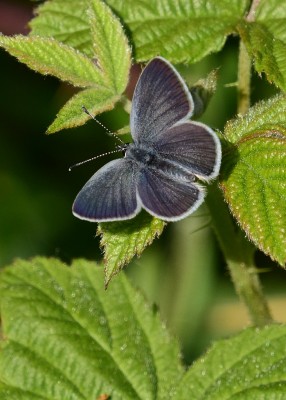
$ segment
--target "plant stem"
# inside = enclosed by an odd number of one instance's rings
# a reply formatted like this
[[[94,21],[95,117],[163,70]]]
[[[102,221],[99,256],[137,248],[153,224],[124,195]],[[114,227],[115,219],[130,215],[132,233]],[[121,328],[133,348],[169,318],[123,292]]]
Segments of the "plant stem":
[[[220,191],[216,185],[209,186],[207,201],[212,217],[213,226],[228,266],[233,283],[238,294],[247,307],[252,323],[257,326],[262,326],[273,321],[267,304],[262,292],[262,290],[253,260],[254,253],[255,249],[251,243],[244,237],[242,231],[235,225],[225,202]]]
[[[250,95],[251,73],[251,61],[246,48],[242,40],[240,40],[239,50],[238,65],[238,114],[242,115],[246,113],[250,106]],[[247,16],[246,17],[246,22],[253,22],[255,19],[256,10],[261,0],[253,0]]]
[[[251,61],[248,54],[245,46],[242,40],[240,40],[239,50],[238,67],[238,114],[245,114],[248,110],[250,106],[250,94],[251,72]]]

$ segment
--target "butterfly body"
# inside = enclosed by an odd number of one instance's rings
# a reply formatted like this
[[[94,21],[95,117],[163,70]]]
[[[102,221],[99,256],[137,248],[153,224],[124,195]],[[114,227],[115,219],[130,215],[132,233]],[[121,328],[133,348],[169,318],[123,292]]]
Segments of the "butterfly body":
[[[184,82],[178,73],[168,61],[160,57],[155,57],[146,67],[140,76],[134,92],[131,112],[130,125],[133,142],[123,147],[126,154],[124,158],[111,161],[94,174],[78,194],[73,205],[73,212],[77,217],[91,221],[113,221],[133,218],[143,208],[153,215],[167,221],[176,221],[189,215],[198,208],[204,198],[205,192],[203,187],[197,182],[197,178],[207,182],[218,175],[221,158],[221,148],[219,140],[213,131],[204,124],[189,120],[194,108],[193,100]]]

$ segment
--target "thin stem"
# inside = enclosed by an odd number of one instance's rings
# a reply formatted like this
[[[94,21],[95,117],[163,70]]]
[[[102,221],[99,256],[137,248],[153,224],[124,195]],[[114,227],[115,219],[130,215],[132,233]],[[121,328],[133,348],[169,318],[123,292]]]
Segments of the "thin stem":
[[[253,324],[257,326],[261,326],[271,322],[272,318],[266,301],[264,297],[259,279],[256,270],[253,259],[255,249],[252,245],[243,235],[240,229],[234,223],[227,207],[218,188],[214,185],[209,187],[207,201],[212,217],[213,227],[219,241],[227,263],[236,291],[246,306]]]
[[[250,95],[251,73],[251,61],[248,54],[245,46],[242,40],[240,40],[239,50],[238,67],[238,114],[245,114],[248,110],[250,106]]]
[[[253,0],[248,14],[246,18],[247,21],[249,22],[253,22],[255,19],[256,10],[260,2],[260,0]]]
[[[245,114],[248,110],[250,106],[250,102],[251,72],[251,61],[246,48],[242,40],[240,40],[239,52],[238,65],[238,114]],[[246,21],[250,23],[255,20],[256,12],[258,6],[261,0],[253,0],[248,14],[246,17]]]

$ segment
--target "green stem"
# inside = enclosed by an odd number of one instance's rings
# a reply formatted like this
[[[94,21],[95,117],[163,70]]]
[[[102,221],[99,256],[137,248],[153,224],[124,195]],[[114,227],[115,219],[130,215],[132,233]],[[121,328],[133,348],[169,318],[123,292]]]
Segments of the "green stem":
[[[239,52],[238,63],[238,114],[245,114],[248,110],[250,106],[250,98],[251,76],[251,60],[249,56],[245,46],[242,40],[240,40]],[[258,5],[259,7],[260,0],[253,0],[247,16],[246,17],[246,21],[250,23],[255,21],[255,16]]]
[[[250,94],[251,72],[251,61],[248,54],[245,46],[242,40],[240,40],[239,52],[238,65],[238,114],[245,114],[248,110],[250,106]]]
[[[227,263],[236,291],[246,306],[253,324],[257,326],[261,326],[271,322],[272,318],[267,304],[262,292],[261,286],[253,260],[254,252],[255,248],[252,245],[243,235],[240,229],[234,223],[227,206],[223,199],[222,195],[216,185],[209,186],[207,201],[212,217],[212,221],[215,232],[219,241]]]

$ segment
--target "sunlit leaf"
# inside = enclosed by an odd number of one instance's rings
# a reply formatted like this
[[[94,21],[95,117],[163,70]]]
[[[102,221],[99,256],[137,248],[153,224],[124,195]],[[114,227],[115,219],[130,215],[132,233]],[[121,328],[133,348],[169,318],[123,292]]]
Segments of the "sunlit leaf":
[[[31,28],[31,35],[38,35],[48,37],[52,37],[75,48],[90,57],[93,55],[93,48],[90,28],[87,17],[87,9],[90,2],[89,0],[47,0],[36,9],[36,17],[32,19],[29,24]]]
[[[138,1],[130,0],[123,1],[107,0],[108,4],[118,13],[130,30],[135,48],[135,54],[136,60],[145,61],[159,54],[174,62],[195,62],[212,52],[220,50],[224,45],[227,35],[235,31],[235,27],[239,20],[243,18],[249,4],[248,0],[236,0],[200,1],[192,0],[188,1],[174,0],[142,0]]]
[[[18,60],[26,64],[32,69],[45,75],[52,75],[62,80],[70,82],[75,86],[86,87],[94,85],[101,86],[107,86],[100,71],[91,60],[84,55],[74,49],[51,38],[34,37],[28,37],[19,35],[12,37],[7,37],[0,35],[0,46],[4,47],[9,53],[18,58]]]
[[[280,95],[266,101],[262,102],[251,109],[245,117],[241,117],[227,125],[225,135],[233,144],[225,153],[221,173],[221,184],[225,198],[228,203],[233,214],[252,241],[263,251],[284,266],[286,262],[286,159],[286,96]]]
[[[114,93],[122,93],[125,89],[128,82],[129,72],[131,65],[131,53],[129,45],[120,22],[112,13],[109,7],[102,2],[97,0],[92,0],[90,3],[89,19],[92,35],[92,39],[94,50],[94,56],[96,57],[98,64],[103,71],[109,84],[113,89]]]
[[[19,261],[2,273],[0,291],[1,316],[3,324],[3,337],[0,356],[0,398],[4,400],[18,399],[25,400],[37,399],[62,400],[95,400],[103,393],[110,395],[113,400],[130,399],[162,399],[170,398],[183,372],[180,363],[177,341],[172,340],[158,318],[145,303],[142,297],[132,288],[123,274],[117,278],[106,292],[103,286],[103,269],[92,263],[77,260],[70,268],[55,259],[36,258],[29,262]]]
[[[92,115],[96,116],[98,114],[113,108],[115,103],[119,100],[120,97],[113,94],[111,90],[104,88],[98,89],[94,88],[90,88],[79,92],[72,97],[60,110],[52,124],[48,127],[47,133],[53,133],[63,129],[71,128],[77,126],[84,124],[90,117],[82,111],[82,106],[86,107]]]
[[[230,339],[216,342],[204,357],[195,362],[185,375],[178,388],[175,400],[189,399],[204,400],[246,400],[259,399],[276,400],[283,399],[286,387],[285,382],[286,375],[285,364],[285,354],[286,326],[272,325],[261,329],[255,328],[250,328]]]

